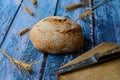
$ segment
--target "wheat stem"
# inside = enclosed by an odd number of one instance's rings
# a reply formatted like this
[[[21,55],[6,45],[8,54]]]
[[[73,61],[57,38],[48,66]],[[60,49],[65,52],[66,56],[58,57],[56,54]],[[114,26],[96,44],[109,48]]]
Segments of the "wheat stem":
[[[25,11],[31,15],[33,15],[34,14],[32,10],[31,10],[27,7],[19,0],[17,0],[19,4],[21,4],[24,8]]]
[[[11,61],[13,61],[13,59],[6,53],[1,49],[0,48],[0,52],[1,52]]]
[[[1,49],[0,48],[0,53],[1,51],[4,55],[5,56],[9,59],[9,60],[14,66],[18,72],[22,79],[23,80],[24,80],[24,79],[21,73],[16,66],[16,64],[15,66],[13,61],[15,61],[5,52]]]
[[[26,6],[19,0],[17,0],[19,4],[20,4],[24,7]]]
[[[82,19],[88,16],[93,14],[94,13],[93,10],[96,9],[108,1],[109,0],[104,0],[96,6],[89,10],[81,14],[80,15],[81,20]]]
[[[19,70],[18,67],[17,68],[15,64],[14,66],[16,69],[18,73],[22,79],[23,80],[24,80],[24,78],[22,74]]]
[[[108,0],[103,0],[101,3],[96,6],[93,7],[92,10],[96,9],[106,3]]]
[[[2,50],[1,48],[0,51],[1,52],[9,59],[12,64],[19,65],[17,66],[26,71],[31,71],[32,69],[32,64],[27,64],[27,63],[16,60],[12,59],[8,54],[3,51]]]
[[[70,10],[75,9],[84,5],[83,4],[81,1],[81,3],[70,5],[65,8],[68,10]]]
[[[89,5],[90,1],[89,3],[89,0],[84,0],[84,1],[79,3],[70,5],[66,7],[66,10],[71,10],[81,7],[87,7],[85,6]],[[92,3],[96,2],[94,1],[90,2]]]
[[[24,6],[24,10],[31,15],[35,14],[31,11],[33,10],[30,10],[28,7]]]

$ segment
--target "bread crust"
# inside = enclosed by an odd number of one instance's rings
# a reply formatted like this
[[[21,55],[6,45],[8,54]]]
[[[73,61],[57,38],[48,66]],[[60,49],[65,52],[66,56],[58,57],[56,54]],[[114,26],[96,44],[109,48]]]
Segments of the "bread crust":
[[[67,18],[62,17],[58,16],[53,16],[46,18],[40,21],[34,25],[30,32],[30,37],[31,41],[36,49],[37,49],[44,52],[49,53],[55,54],[66,53],[75,52],[73,51],[79,50],[82,45],[84,40],[81,26]]]

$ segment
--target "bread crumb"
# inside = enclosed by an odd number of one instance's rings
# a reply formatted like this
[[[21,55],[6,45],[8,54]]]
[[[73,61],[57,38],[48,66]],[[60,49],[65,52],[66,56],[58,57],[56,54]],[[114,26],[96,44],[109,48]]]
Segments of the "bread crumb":
[[[14,49],[18,50],[20,49],[16,48]]]
[[[23,54],[26,56],[31,56],[33,54]]]

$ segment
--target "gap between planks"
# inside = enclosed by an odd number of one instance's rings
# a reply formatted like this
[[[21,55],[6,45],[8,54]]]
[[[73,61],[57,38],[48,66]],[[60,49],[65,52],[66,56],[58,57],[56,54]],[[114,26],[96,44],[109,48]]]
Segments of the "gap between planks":
[[[44,78],[45,77],[47,77],[42,75],[40,79],[38,80],[43,80]],[[54,16],[55,15],[57,15],[57,11],[56,13],[57,9],[57,8],[56,8]],[[93,33],[94,28],[93,30],[93,23],[92,26],[91,30]],[[58,2],[57,1],[57,6],[55,7],[57,7],[59,2],[58,0],[57,0]],[[44,75],[45,73],[46,75],[45,70],[44,68]],[[93,34],[91,38],[92,38],[93,41]],[[48,66],[44,67],[45,69],[47,67]],[[93,46],[95,45],[91,46],[91,47],[95,47]],[[93,7],[92,5],[91,8]],[[49,76],[48,79],[50,78]],[[91,3],[90,4],[91,6]],[[93,19],[92,20],[93,22]],[[48,56],[49,56],[49,55],[48,54]],[[47,59],[47,58],[46,57],[46,59]],[[45,79],[45,80],[46,80],[47,79]]]
[[[45,53],[44,58],[43,56],[43,61],[42,66],[40,71],[41,75],[39,79],[40,80],[44,79],[43,78],[44,73],[46,64],[47,58],[49,54]],[[55,16],[57,12],[57,8],[59,1],[60,0],[57,0],[55,8],[54,15],[52,16]]]
[[[21,4],[19,4],[18,8],[15,13],[10,23],[7,27],[6,33],[5,34],[0,44],[0,48],[4,42],[5,39],[7,34],[9,31],[13,22],[14,22],[14,20],[21,6]],[[20,1],[23,2],[23,1],[24,0]]]
[[[94,20],[95,16],[93,12],[92,17],[92,25],[93,37],[92,35],[93,39],[93,47],[95,47],[95,29],[94,31],[95,25],[95,21],[94,23],[95,19]],[[94,7],[94,3],[92,3],[93,2],[96,0],[91,0],[91,6],[93,8]],[[94,10],[93,11],[94,13]]]

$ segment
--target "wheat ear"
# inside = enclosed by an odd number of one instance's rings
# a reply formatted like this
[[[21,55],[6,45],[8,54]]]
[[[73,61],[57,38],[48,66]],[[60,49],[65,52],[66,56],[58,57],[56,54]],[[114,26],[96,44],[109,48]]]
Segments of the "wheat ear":
[[[82,19],[88,16],[93,14],[94,13],[93,10],[96,9],[101,6],[109,0],[103,0],[101,3],[89,10],[81,14],[80,15],[81,20]]]
[[[3,56],[6,56],[12,64],[14,64],[13,59],[6,53],[1,49],[0,48],[0,52],[3,52],[1,53],[5,55]],[[18,72],[20,76],[22,79],[23,80],[24,80],[23,76],[16,66],[15,64],[14,66]]]
[[[30,30],[29,26],[28,28],[27,26],[26,28],[22,30],[19,32],[18,33],[20,36],[24,34]]]
[[[83,6],[83,5],[82,1],[81,3],[70,5],[66,7],[66,10],[72,10],[77,8]]]
[[[19,0],[17,0],[19,3],[20,4],[23,6],[25,11],[31,15],[34,15],[33,11],[31,10],[27,7]]]
[[[32,0],[32,4],[34,5],[37,5],[37,0]]]
[[[88,16],[93,14],[94,12],[91,10],[89,10],[85,12],[80,15],[81,20],[82,19]]]
[[[3,51],[2,50],[1,48],[0,51],[1,52],[8,58],[11,63],[16,65],[22,69],[26,71],[31,71],[32,69],[32,64],[27,64],[27,63],[16,60],[12,59],[8,54]]]

